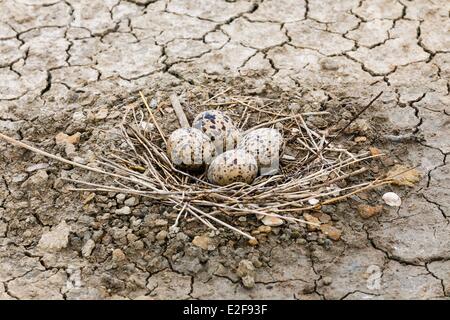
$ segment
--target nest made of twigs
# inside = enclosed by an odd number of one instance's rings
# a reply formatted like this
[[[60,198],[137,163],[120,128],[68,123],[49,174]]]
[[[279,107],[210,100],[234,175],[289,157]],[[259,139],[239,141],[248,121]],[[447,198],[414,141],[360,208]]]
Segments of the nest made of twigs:
[[[207,181],[205,173],[194,174],[177,169],[171,162],[165,150],[166,137],[170,134],[157,120],[154,114],[157,110],[151,108],[141,93],[144,104],[127,109],[126,113],[120,126],[123,140],[128,144],[128,150],[111,153],[97,162],[103,169],[92,170],[113,178],[114,182],[110,185],[66,179],[86,187],[71,190],[117,192],[147,197],[178,210],[177,218],[171,230],[177,230],[181,218],[193,217],[215,231],[219,224],[253,240],[251,235],[222,220],[221,216],[257,215],[257,217],[271,216],[291,222],[319,226],[317,221],[311,222],[300,218],[304,212],[320,208],[320,206],[343,200],[356,193],[391,182],[388,178],[368,179],[362,176],[368,169],[368,160],[378,156],[368,153],[353,154],[344,148],[334,145],[332,138],[327,131],[320,131],[307,125],[305,118],[312,116],[326,116],[327,112],[310,112],[291,114],[281,112],[253,103],[252,97],[232,97],[215,101],[221,94],[216,95],[195,107],[197,112],[203,111],[212,107],[225,109],[241,130],[275,126],[283,133],[285,147],[280,159],[280,172],[276,175],[258,177],[252,184],[236,183],[225,186],[212,185]],[[171,100],[178,117],[180,104],[174,95]],[[229,107],[239,103],[245,112],[235,112]],[[336,185],[343,180],[353,180],[342,189]],[[251,125],[249,119],[256,119],[259,123]],[[357,179],[348,179],[358,175],[363,178]],[[181,116],[180,123],[185,122]],[[154,125],[153,131],[148,129]]]

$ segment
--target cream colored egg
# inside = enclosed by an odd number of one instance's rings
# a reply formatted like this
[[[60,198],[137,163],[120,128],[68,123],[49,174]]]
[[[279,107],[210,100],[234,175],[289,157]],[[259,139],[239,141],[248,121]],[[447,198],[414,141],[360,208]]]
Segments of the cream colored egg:
[[[223,152],[230,150],[235,149],[240,139],[240,132],[234,125],[230,117],[224,113],[218,110],[208,110],[197,115],[193,122],[193,127],[199,129],[209,137],[214,144],[216,149],[216,154],[220,154]]]
[[[260,128],[249,132],[242,138],[238,145],[238,149],[241,149],[253,155],[257,161],[261,176],[262,175],[271,175],[276,174],[279,170],[279,159],[283,142],[282,136],[276,129],[268,128]]]
[[[242,150],[231,150],[223,153],[216,157],[211,163],[208,170],[208,179],[211,183],[223,186],[231,184],[235,182],[241,182],[251,184],[256,177],[258,172],[258,168],[256,160],[252,155]]]
[[[215,148],[209,137],[204,134],[199,130],[194,128],[181,128],[174,131],[170,136],[167,142],[167,152],[172,163],[179,168],[191,170],[198,170],[203,168],[210,163],[215,155]]]

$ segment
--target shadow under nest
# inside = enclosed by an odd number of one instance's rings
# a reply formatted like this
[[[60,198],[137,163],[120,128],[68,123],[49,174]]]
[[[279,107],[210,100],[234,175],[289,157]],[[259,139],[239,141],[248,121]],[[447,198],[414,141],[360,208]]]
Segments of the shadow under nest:
[[[371,159],[381,155],[368,152],[354,154],[336,143],[336,138],[345,128],[332,133],[327,129],[320,130],[307,122],[308,117],[328,117],[328,111],[305,112],[280,108],[276,99],[228,93],[226,89],[204,101],[185,101],[184,109],[190,115],[211,109],[221,110],[229,115],[240,130],[245,131],[262,127],[274,127],[282,133],[284,144],[280,158],[279,172],[275,175],[257,177],[251,184],[235,183],[225,186],[217,186],[208,182],[205,173],[189,173],[176,168],[166,154],[166,139],[172,131],[169,125],[163,124],[166,115],[159,105],[172,105],[181,124],[180,111],[185,116],[177,95],[172,95],[163,103],[149,105],[141,92],[142,103],[128,106],[120,126],[122,136],[120,141],[128,147],[108,150],[94,164],[84,165],[47,153],[1,134],[0,138],[43,155],[101,175],[110,182],[92,182],[62,178],[78,186],[68,190],[87,192],[118,192],[147,198],[159,203],[170,206],[178,212],[176,220],[168,231],[178,233],[181,219],[196,219],[214,231],[220,225],[248,238],[251,244],[258,243],[255,237],[225,221],[224,216],[256,215],[258,219],[269,217],[308,226],[313,229],[320,229],[326,236],[333,227],[308,214],[324,205],[344,200],[356,193],[391,183],[392,177],[373,178],[368,172]],[[379,97],[381,92],[367,104],[347,125],[353,121]],[[346,181],[345,188],[337,186],[341,181]]]

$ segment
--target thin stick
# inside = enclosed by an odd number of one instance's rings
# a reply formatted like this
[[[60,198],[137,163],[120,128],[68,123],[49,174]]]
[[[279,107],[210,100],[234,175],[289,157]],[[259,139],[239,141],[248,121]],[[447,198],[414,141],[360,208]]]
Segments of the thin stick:
[[[167,142],[165,138],[164,134],[158,124],[158,123],[155,118],[152,111],[151,110],[144,95],[143,95],[142,91],[139,91],[139,92],[144,104],[146,107],[152,120],[160,135],[166,145],[167,145]]]
[[[188,121],[183,109],[176,94],[175,93],[171,95],[170,96],[170,100],[173,108],[177,117],[182,128],[189,128],[190,126],[189,121]]]

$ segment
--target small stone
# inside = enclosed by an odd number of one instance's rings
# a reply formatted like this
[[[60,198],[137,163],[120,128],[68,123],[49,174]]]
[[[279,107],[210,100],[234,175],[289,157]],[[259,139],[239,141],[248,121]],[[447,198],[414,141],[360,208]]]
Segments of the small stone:
[[[154,225],[156,226],[163,227],[161,226],[166,226],[168,223],[168,221],[163,219],[158,219],[154,220]]]
[[[248,219],[244,216],[242,216],[238,218],[238,221],[242,222],[246,222],[247,220]]]
[[[357,143],[362,143],[367,141],[367,137],[363,136],[359,136],[357,137],[353,140]]]
[[[251,246],[256,246],[258,244],[258,240],[255,238],[250,239],[248,240],[248,244]]]
[[[246,276],[242,277],[242,283],[245,288],[249,288],[249,289],[254,287],[255,285],[255,280],[253,276]]]
[[[137,241],[136,241],[131,244],[134,249],[139,251],[144,249],[145,246],[143,241],[139,240]]]
[[[152,98],[150,102],[150,106],[152,109],[156,109],[158,105],[158,99],[154,97],[155,98]]]
[[[366,132],[370,129],[370,125],[367,120],[363,119],[357,119],[347,128],[345,129],[345,133],[351,134],[352,133],[362,133]]]
[[[370,147],[369,150],[372,156],[378,156],[382,153],[378,148],[374,147]]]
[[[421,177],[421,173],[416,169],[412,169],[406,166],[400,164],[396,164],[388,173],[388,176],[392,177],[392,183],[397,185],[413,187],[414,185],[420,181]]]
[[[28,176],[26,173],[23,173],[15,175],[12,177],[12,182],[14,183],[18,183],[22,182],[26,180]]]
[[[135,197],[131,197],[126,200],[125,200],[124,204],[127,206],[132,207],[136,206],[139,202],[139,200]]]
[[[79,143],[80,141],[81,134],[78,132],[70,136],[62,132],[61,132],[55,136],[55,141],[57,145],[68,144],[74,145]]]
[[[22,185],[22,187],[26,188],[29,187],[35,187],[44,185],[47,181],[48,179],[48,175],[45,170],[39,170],[39,171],[27,179]]]
[[[329,223],[331,220],[331,216],[325,213],[321,213],[319,217],[320,222],[323,223]]]
[[[124,201],[126,197],[126,195],[122,193],[120,193],[116,195],[116,199],[118,203],[122,204]]]
[[[95,115],[95,120],[103,120],[107,118],[108,114],[108,109],[106,108],[101,108]]]
[[[258,227],[257,231],[259,231],[261,233],[270,233],[272,229],[270,226],[262,226]]]
[[[25,169],[25,171],[29,172],[33,172],[39,170],[47,169],[49,166],[49,164],[47,163],[41,163],[37,164],[30,166]]]
[[[281,226],[284,222],[281,218],[269,216],[266,216],[261,220],[264,225],[274,227]]]
[[[129,243],[131,243],[137,240],[138,238],[138,236],[134,235],[136,234],[130,233],[126,235],[126,237]]]
[[[87,160],[83,158],[78,156],[74,156],[73,159],[73,161],[80,164],[85,164],[83,165],[87,164]]]
[[[84,246],[82,248],[82,256],[85,257],[89,257],[92,253],[95,247],[95,243],[94,240],[90,239],[84,244]]]
[[[237,275],[242,278],[243,277],[249,275],[254,275],[255,273],[255,268],[252,262],[249,260],[248,260],[245,259],[240,261],[237,269],[236,270]]]
[[[335,241],[339,240],[341,236],[342,232],[342,231],[328,224],[322,224],[320,228],[321,231],[327,236],[331,239]]]
[[[168,234],[168,232],[164,230],[162,230],[156,235],[156,239],[160,241],[165,240],[167,238]]]
[[[112,260],[116,262],[121,262],[125,260],[126,258],[125,254],[123,252],[121,249],[114,249],[112,253]]]
[[[362,205],[358,206],[358,212],[361,217],[365,219],[367,219],[379,214],[380,213],[382,212],[383,208],[383,206],[381,205],[373,206],[365,205]]]
[[[72,158],[76,156],[76,150],[74,145],[72,144],[66,143],[65,146],[65,151],[66,155],[70,158]]]
[[[119,215],[127,215],[131,214],[131,208],[127,206],[125,206],[123,207],[115,210],[115,213]]]
[[[192,242],[195,246],[202,248],[200,249],[211,251],[215,249],[216,248],[214,244],[213,243],[212,239],[206,236],[195,236]]]
[[[3,222],[0,222],[0,237],[5,237],[7,230],[7,224]]]
[[[309,224],[307,224],[307,228],[309,231],[313,231],[319,229],[320,221],[317,217],[311,216],[313,215],[307,214],[306,213],[302,216],[305,218],[306,221],[319,225],[317,226]]]
[[[110,119],[115,119],[121,116],[123,114],[119,111],[114,111],[110,113],[107,118]]]
[[[331,284],[333,280],[332,279],[331,277],[327,276],[322,279],[323,280],[323,284],[327,286]]]
[[[176,226],[172,226],[170,227],[169,228],[169,233],[170,235],[174,235],[178,233],[180,230],[180,228]]]
[[[40,241],[39,239],[38,248],[44,250],[44,251],[55,252],[59,251],[67,247],[69,241],[70,227],[63,221],[55,227],[50,231],[42,235]]]
[[[79,112],[75,112],[72,117],[73,121],[78,122],[84,122],[86,119],[86,117],[82,111],[77,111]]]
[[[396,193],[392,192],[386,192],[382,197],[382,198],[387,205],[394,207],[400,207],[402,202],[401,203],[401,199]]]

